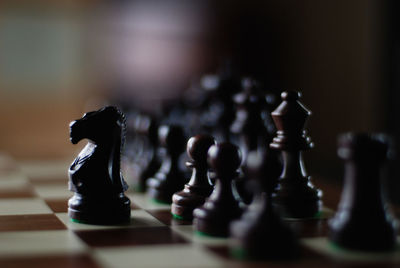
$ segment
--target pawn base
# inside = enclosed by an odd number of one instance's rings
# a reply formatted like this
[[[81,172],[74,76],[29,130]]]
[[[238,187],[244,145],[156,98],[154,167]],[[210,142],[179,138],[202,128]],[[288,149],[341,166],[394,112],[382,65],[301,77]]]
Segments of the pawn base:
[[[193,215],[194,219],[193,224],[196,231],[209,236],[218,237],[229,237],[229,230],[230,222],[240,217],[241,214],[239,209],[234,213],[225,215],[220,211],[217,212],[213,211],[209,211],[199,208],[194,210]]]
[[[337,247],[349,250],[356,250],[376,252],[392,251],[396,246],[396,233],[395,224],[386,218],[382,217],[377,217],[382,213],[371,213],[372,217],[361,217],[359,221],[353,217],[346,218],[342,215],[348,215],[352,213],[343,213],[343,211],[330,221],[330,229],[329,238],[331,243]],[[372,220],[374,216],[375,223],[373,220]],[[345,221],[341,219],[347,219]],[[380,221],[377,219],[381,218]],[[365,215],[368,213],[363,213]]]
[[[68,214],[72,221],[80,223],[105,225],[124,224],[129,223],[131,218],[131,212],[130,201],[125,195],[121,194],[116,197],[108,198],[100,198],[86,197],[76,194],[68,201]]]

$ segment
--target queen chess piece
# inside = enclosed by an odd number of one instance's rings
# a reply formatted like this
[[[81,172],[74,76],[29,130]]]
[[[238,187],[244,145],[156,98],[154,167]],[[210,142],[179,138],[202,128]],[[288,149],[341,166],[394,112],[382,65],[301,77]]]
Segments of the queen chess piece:
[[[271,114],[277,129],[277,134],[270,145],[271,149],[276,149],[282,151],[283,163],[283,171],[280,177],[276,188],[273,194],[273,203],[283,212],[286,217],[297,218],[308,218],[317,216],[321,209],[322,205],[321,196],[322,198],[322,192],[314,187],[311,182],[311,178],[306,171],[303,159],[303,150],[311,149],[314,145],[304,128],[307,119],[311,113],[299,100],[301,96],[301,92],[289,91],[281,93],[282,102]]]

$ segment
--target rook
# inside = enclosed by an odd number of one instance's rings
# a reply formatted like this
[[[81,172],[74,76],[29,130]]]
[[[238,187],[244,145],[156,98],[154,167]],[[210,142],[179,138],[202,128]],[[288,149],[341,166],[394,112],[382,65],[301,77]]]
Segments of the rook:
[[[345,168],[344,186],[338,211],[336,215],[330,222],[330,237],[331,241],[341,247],[358,250],[375,251],[389,250],[395,248],[396,238],[396,234],[392,218],[387,211],[381,194],[380,171],[382,165],[387,158],[388,146],[382,135],[352,134],[341,135],[339,142],[338,156],[346,161]]]

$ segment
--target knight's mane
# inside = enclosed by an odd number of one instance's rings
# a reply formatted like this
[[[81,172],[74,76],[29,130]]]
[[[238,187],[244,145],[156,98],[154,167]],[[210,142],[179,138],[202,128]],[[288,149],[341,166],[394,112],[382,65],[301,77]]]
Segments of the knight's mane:
[[[112,113],[116,115],[118,119],[116,119],[120,122],[121,126],[121,144],[120,151],[122,154],[123,147],[125,143],[126,139],[127,128],[126,117],[124,113],[118,108],[114,106],[106,106],[99,110],[99,112],[105,112]]]

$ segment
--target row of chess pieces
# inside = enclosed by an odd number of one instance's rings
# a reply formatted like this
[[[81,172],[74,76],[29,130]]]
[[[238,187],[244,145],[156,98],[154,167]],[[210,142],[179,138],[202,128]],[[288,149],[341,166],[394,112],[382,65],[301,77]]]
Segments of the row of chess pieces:
[[[299,100],[300,92],[282,92],[282,103],[270,114],[277,130],[269,145],[262,150],[243,152],[231,142],[216,142],[213,136],[205,134],[195,135],[186,142],[185,133],[182,127],[172,124],[155,127],[151,120],[137,120],[137,133],[142,134],[162,149],[151,152],[136,148],[142,154],[150,153],[149,161],[145,162],[136,174],[140,186],[137,190],[146,190],[150,198],[158,202],[171,204],[171,213],[177,220],[192,221],[196,233],[212,236],[232,238],[232,252],[237,256],[255,259],[290,258],[298,255],[298,240],[292,230],[282,221],[282,217],[312,220],[317,220],[322,209],[321,192],[312,185],[304,167],[302,151],[312,148],[313,144],[304,127],[310,112]],[[118,142],[124,135],[126,119],[116,107],[106,107],[96,112],[91,112],[71,124],[71,140],[74,144],[85,137],[90,140],[70,168],[70,188],[75,194],[69,201],[69,216],[77,222],[115,224],[130,220],[130,201],[123,193],[128,187],[120,175],[119,157],[121,152],[114,147],[122,148],[122,142]],[[344,248],[371,251],[393,250],[396,243],[395,223],[387,211],[380,190],[379,170],[387,155],[388,145],[384,137],[378,135],[358,134],[345,134],[340,139],[339,156],[346,160],[345,184],[342,199],[336,216],[330,220],[330,241]],[[189,180],[179,163],[186,144],[188,159],[186,166],[192,170]],[[146,143],[138,135],[134,141],[139,148]],[[127,161],[124,168],[133,166]],[[105,123],[114,120],[117,124]]]

